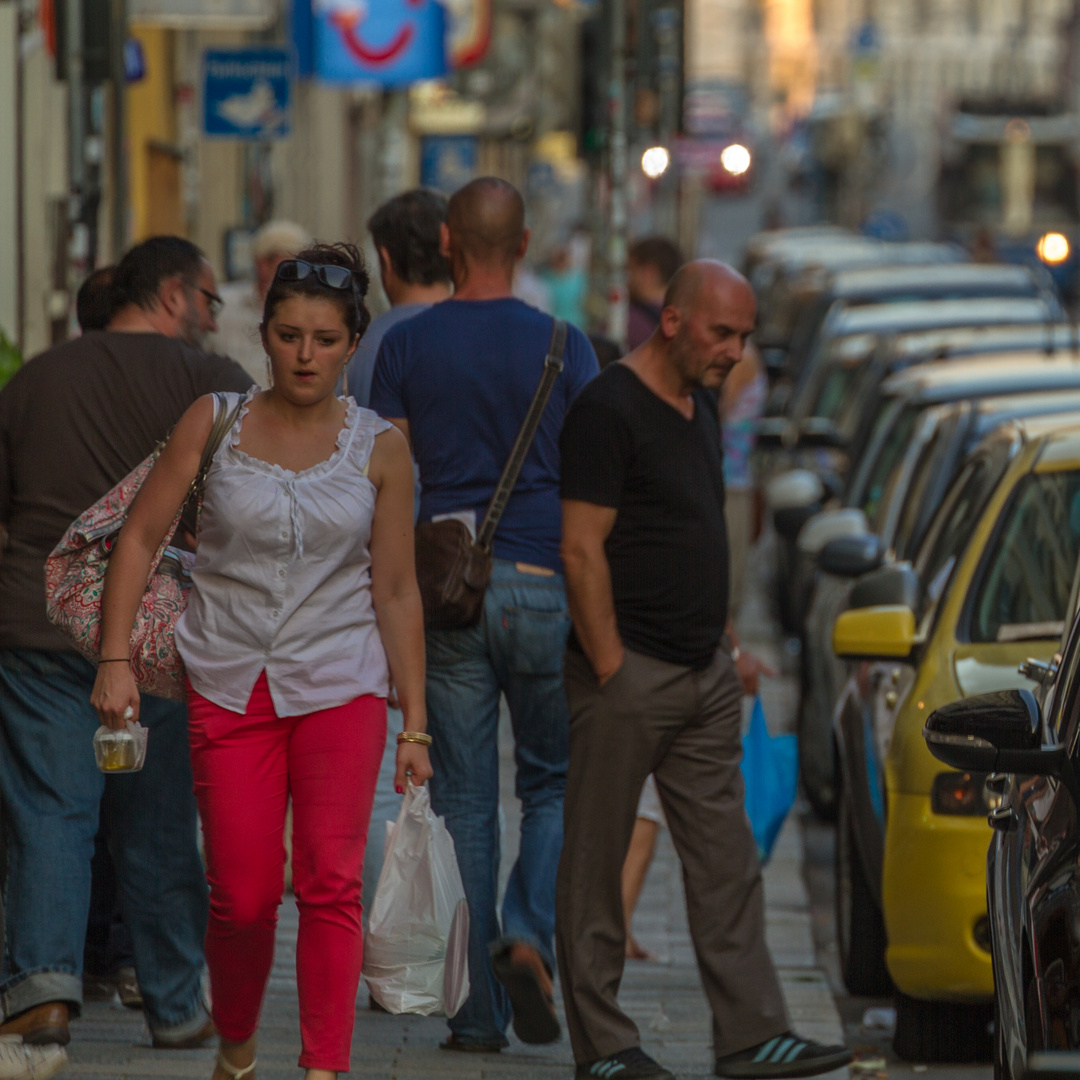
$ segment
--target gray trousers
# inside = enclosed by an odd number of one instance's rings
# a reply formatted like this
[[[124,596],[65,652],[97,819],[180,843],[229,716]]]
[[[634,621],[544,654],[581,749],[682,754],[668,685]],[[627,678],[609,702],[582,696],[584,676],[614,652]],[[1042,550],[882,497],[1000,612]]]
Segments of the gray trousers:
[[[690,933],[713,1022],[714,1049],[718,1058],[754,1046],[790,1029],[783,996],[765,940],[763,888],[756,848],[744,807],[744,787],[741,772],[741,686],[726,640],[709,667],[701,672],[628,651],[624,665],[601,689],[585,656],[569,649],[565,658],[565,684],[571,718],[563,850],[558,872],[556,911],[558,969],[575,1061],[582,1064],[640,1044],[638,1028],[618,1006],[617,996],[623,972],[626,930],[621,895],[621,872],[631,839],[639,796],[646,777],[654,773],[670,832],[682,865]]]

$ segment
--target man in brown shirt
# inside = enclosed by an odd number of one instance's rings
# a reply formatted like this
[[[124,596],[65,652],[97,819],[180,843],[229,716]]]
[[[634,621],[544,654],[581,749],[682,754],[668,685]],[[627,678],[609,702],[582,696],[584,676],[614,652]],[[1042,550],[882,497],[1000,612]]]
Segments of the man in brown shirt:
[[[198,1046],[213,1033],[200,992],[208,892],[196,844],[196,821],[183,704],[146,696],[139,719],[151,732],[143,771],[106,780],[96,768],[91,741],[98,722],[89,701],[96,671],[46,619],[44,562],[71,522],[145,458],[199,396],[217,390],[245,391],[252,381],[232,360],[202,353],[196,345],[215,327],[216,290],[213,271],[197,247],[177,237],[155,237],[132,249],[117,266],[114,281],[121,306],[105,331],[93,332],[48,350],[26,364],[0,393],[0,727],[0,801],[8,850],[8,872],[4,901],[7,929],[0,978],[0,1034],[20,1034],[30,1044],[68,1043],[68,1018],[81,1007],[83,946],[90,894],[90,864],[100,805],[106,815],[148,1020],[155,1046]]]

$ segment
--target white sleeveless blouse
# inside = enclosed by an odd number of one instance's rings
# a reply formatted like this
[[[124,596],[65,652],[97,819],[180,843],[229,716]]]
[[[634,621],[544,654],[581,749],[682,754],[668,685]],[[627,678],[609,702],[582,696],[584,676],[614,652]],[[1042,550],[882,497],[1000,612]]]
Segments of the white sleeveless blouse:
[[[277,715],[294,716],[341,705],[365,693],[386,697],[389,683],[388,665],[376,624],[371,594],[369,542],[377,492],[366,474],[376,435],[391,425],[347,398],[347,417],[333,454],[323,462],[297,473],[247,455],[238,448],[241,426],[256,388],[251,388],[232,430],[216,454],[207,475],[190,603],[176,626],[176,643],[194,690],[224,709],[243,714],[259,674],[265,670]],[[229,394],[230,410],[242,395]]]

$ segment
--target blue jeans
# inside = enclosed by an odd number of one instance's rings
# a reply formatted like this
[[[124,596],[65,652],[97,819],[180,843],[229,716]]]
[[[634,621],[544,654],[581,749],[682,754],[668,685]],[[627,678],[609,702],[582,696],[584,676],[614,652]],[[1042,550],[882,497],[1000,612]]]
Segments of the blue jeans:
[[[9,1018],[47,1001],[66,1001],[78,1012],[82,999],[81,975],[91,888],[91,863],[100,810],[105,819],[148,1021],[154,1034],[180,1038],[201,1028],[207,1018],[200,989],[209,894],[199,853],[185,704],[144,695],[139,720],[149,731],[146,765],[139,773],[107,778],[97,769],[91,741],[99,723],[89,700],[95,677],[95,668],[75,652],[0,649],[0,789],[9,855],[5,896],[6,940],[0,975],[0,1014]]]
[[[471,992],[466,1004],[448,1024],[459,1040],[507,1045],[505,1033],[510,1018],[509,999],[492,974],[489,947],[499,939],[532,943],[553,971],[555,877],[562,844],[562,812],[568,756],[569,719],[562,678],[563,653],[570,625],[563,579],[519,572],[514,563],[496,559],[480,625],[471,629],[427,632],[427,702],[434,774],[430,784],[434,811],[444,817],[453,839],[470,912],[469,965]],[[500,691],[507,698],[515,740],[516,793],[522,804],[521,851],[510,875],[502,909],[501,931],[496,906],[500,856],[498,723]]]

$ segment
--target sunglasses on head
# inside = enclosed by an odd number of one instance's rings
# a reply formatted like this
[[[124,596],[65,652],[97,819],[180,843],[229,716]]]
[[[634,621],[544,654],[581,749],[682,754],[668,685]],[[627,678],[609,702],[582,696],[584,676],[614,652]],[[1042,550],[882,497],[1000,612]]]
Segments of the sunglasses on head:
[[[298,259],[287,259],[278,265],[275,276],[279,280],[287,282],[300,282],[314,274],[318,281],[331,288],[338,290],[346,290],[354,287],[353,273],[349,268],[333,264],[314,264]]]

